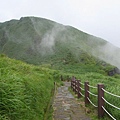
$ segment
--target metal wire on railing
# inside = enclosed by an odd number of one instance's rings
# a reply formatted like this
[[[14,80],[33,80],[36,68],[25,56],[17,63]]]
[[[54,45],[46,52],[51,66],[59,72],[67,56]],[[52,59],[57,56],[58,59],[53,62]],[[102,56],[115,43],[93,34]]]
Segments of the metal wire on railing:
[[[97,108],[99,106],[96,106],[87,96],[88,101],[95,107]]]
[[[117,120],[105,109],[102,105],[102,108],[113,120]]]
[[[109,94],[110,95],[114,96],[118,98],[120,98],[120,96],[114,94],[109,92],[102,88],[102,89],[104,92]]]

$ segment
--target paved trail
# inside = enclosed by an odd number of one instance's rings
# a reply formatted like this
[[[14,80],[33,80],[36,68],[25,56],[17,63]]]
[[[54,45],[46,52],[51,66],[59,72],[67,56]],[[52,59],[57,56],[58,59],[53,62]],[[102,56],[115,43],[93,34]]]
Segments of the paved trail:
[[[59,87],[57,91],[57,93],[54,100],[53,107],[54,109],[53,120],[91,120],[90,118],[85,115],[85,110],[84,112],[83,108],[81,108],[77,101],[73,96],[68,90],[69,85],[70,87],[70,82],[66,82],[65,81],[64,86]]]

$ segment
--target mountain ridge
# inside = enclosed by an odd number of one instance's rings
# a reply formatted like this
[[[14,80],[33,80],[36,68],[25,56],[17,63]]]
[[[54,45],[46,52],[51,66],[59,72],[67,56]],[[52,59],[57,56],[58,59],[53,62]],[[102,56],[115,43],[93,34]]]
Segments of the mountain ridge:
[[[19,59],[33,64],[50,63],[55,61],[58,60],[65,61],[60,59],[68,59],[66,57],[66,56],[70,56],[76,60],[73,61],[77,61],[79,62],[84,58],[80,58],[81,52],[81,51],[90,55],[103,60],[111,64],[116,65],[114,64],[108,60],[104,59],[106,55],[106,54],[108,54],[107,50],[105,54],[102,53],[105,51],[102,51],[103,46],[107,46],[109,44],[118,51],[120,49],[116,47],[101,38],[90,35],[71,26],[66,26],[44,18],[32,17],[23,17],[19,19],[21,20],[12,20],[5,22],[0,25],[0,53],[7,54],[9,57]],[[51,60],[55,57],[54,61]]]

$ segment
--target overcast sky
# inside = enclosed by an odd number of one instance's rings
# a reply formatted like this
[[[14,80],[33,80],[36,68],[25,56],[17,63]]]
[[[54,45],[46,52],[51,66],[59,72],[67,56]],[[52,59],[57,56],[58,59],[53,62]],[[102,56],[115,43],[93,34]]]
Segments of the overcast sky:
[[[78,29],[98,37],[100,37],[114,44],[115,45],[120,47],[120,0],[0,0],[0,22],[9,21],[7,20],[14,19],[20,19],[20,17],[29,16],[43,17],[44,18],[50,19],[59,23],[66,25],[69,25],[78,28]]]

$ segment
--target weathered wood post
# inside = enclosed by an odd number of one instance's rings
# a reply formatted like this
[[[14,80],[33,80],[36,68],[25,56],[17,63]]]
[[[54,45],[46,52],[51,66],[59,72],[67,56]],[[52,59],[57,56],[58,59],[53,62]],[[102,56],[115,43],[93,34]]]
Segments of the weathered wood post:
[[[74,76],[72,76],[71,81],[71,88],[73,91],[74,83]]]
[[[80,86],[81,88],[80,80],[77,81],[78,88],[76,89],[78,89],[78,93],[76,94],[78,94],[78,98],[82,97],[81,96],[80,91],[81,93],[81,89]]]
[[[63,76],[61,74],[60,79],[62,82],[63,80]]]
[[[73,87],[73,79],[71,77],[71,90]]]
[[[75,80],[75,94],[79,93],[78,92],[78,80]]]
[[[89,89],[89,85],[88,87],[89,83],[90,82],[85,82],[85,105],[86,105],[90,103],[88,99],[89,97],[89,91],[88,93]]]
[[[100,118],[104,116],[104,111],[102,107],[103,105],[103,108],[105,103],[104,100],[101,98],[104,97],[104,91],[101,89],[105,87],[104,86],[103,84],[98,84],[98,118]]]
[[[73,82],[73,92],[75,92],[75,79]]]
[[[56,82],[54,82],[54,92],[56,92]]]
[[[73,92],[75,92],[75,77],[73,75]]]

